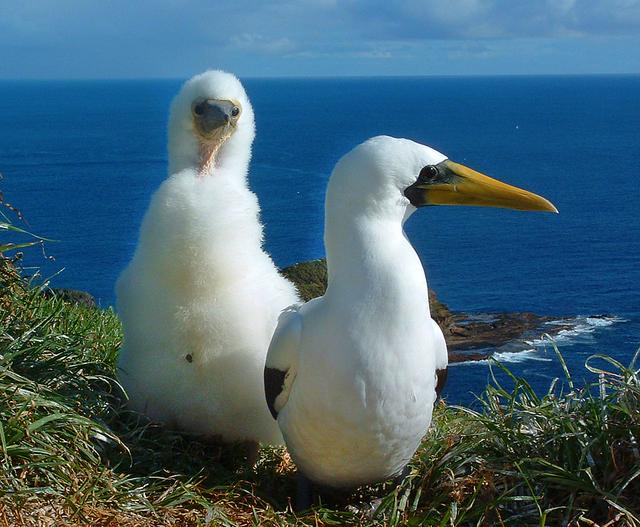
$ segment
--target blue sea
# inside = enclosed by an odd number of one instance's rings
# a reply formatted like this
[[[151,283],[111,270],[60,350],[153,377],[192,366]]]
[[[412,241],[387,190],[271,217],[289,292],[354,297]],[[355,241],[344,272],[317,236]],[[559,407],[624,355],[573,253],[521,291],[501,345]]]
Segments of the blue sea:
[[[280,266],[323,256],[322,233],[324,192],[330,171],[338,158],[364,139],[379,134],[406,137],[430,145],[457,161],[487,174],[544,195],[559,208],[559,215],[482,208],[430,207],[415,214],[405,227],[426,268],[430,285],[452,309],[469,312],[530,311],[562,320],[566,327],[556,339],[577,381],[587,376],[583,361],[594,353],[606,353],[627,364],[640,345],[640,76],[546,76],[542,77],[460,77],[312,79],[245,79],[244,83],[257,115],[257,133],[249,182],[261,201],[267,249]],[[152,80],[146,81],[0,82],[0,187],[6,200],[22,210],[29,230],[57,241],[46,244],[46,258],[39,249],[25,252],[24,263],[50,278],[53,286],[89,290],[103,306],[114,305],[114,281],[133,253],[138,227],[151,195],[166,175],[166,122],[169,103],[181,84],[181,80]],[[562,370],[551,348],[534,335],[515,352],[509,347],[496,351],[498,357],[542,392]],[[470,404],[487,383],[489,371],[487,363],[452,365],[446,395],[450,402]]]

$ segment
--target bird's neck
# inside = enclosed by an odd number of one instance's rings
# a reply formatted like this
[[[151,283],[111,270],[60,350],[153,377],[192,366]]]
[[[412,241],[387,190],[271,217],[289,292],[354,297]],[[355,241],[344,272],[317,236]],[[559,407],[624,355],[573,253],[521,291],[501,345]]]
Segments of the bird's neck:
[[[251,157],[251,143],[248,148],[242,137],[233,136],[214,152],[210,162],[206,163],[201,173],[202,177],[216,176],[221,174],[238,178],[240,184],[245,182]],[[176,142],[169,146],[169,164],[168,171],[170,175],[181,171],[185,169],[202,166],[202,156],[209,152],[203,152],[203,147],[192,137],[186,137],[183,143]]]
[[[419,258],[403,231],[402,221],[397,218],[373,218],[365,216],[346,218],[342,222],[339,215],[327,215],[327,222],[325,228],[325,240],[328,274],[328,283],[327,296],[339,296],[346,295],[351,297],[361,295],[365,301],[389,301],[390,306],[407,299],[412,299],[421,304],[428,294],[425,275]]]

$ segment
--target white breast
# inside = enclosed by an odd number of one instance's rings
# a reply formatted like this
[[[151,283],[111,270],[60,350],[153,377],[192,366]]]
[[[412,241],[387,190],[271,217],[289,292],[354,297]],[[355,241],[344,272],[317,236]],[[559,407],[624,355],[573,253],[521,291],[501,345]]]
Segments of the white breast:
[[[197,178],[187,170],[164,182],[154,197],[144,220],[136,255],[117,283],[118,310],[123,322],[125,342],[119,363],[122,381],[129,394],[131,406],[157,420],[197,433],[219,436],[226,440],[256,439],[267,442],[280,442],[280,434],[264,402],[262,375],[267,348],[281,310],[297,300],[293,286],[279,275],[270,258],[261,249],[262,230],[257,215],[257,200],[248,189],[218,180]]]
[[[376,280],[372,282],[364,268],[359,270],[363,288],[359,288],[358,279],[351,277],[347,284],[333,283],[324,298],[302,308],[303,325],[299,349],[299,361],[297,377],[287,404],[280,413],[278,421],[292,457],[306,475],[315,482],[333,487],[351,487],[386,479],[401,472],[413,455],[430,423],[435,395],[434,384],[435,356],[427,351],[433,339],[423,271],[411,246],[401,274],[394,267],[376,271]],[[411,278],[412,269],[417,275]]]

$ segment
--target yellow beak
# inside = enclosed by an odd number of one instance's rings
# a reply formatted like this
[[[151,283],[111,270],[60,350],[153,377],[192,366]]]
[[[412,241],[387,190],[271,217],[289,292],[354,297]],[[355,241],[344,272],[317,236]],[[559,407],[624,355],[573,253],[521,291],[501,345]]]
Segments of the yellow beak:
[[[446,159],[441,163],[424,168],[415,184],[406,190],[405,194],[415,206],[430,205],[460,205],[483,206],[532,211],[547,211],[557,213],[556,207],[545,198],[517,187],[512,186],[477,172],[465,166]]]

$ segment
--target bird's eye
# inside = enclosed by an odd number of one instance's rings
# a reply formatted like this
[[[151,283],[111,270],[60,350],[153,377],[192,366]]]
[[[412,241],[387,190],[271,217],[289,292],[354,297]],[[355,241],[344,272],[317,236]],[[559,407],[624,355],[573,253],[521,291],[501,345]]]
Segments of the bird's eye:
[[[239,115],[240,111],[239,107],[235,106],[234,106],[231,112],[231,114],[233,117],[237,117]]]
[[[423,168],[420,173],[419,178],[423,180],[431,180],[435,179],[438,175],[439,173],[438,168],[434,165],[428,165]]]
[[[203,102],[196,104],[193,108],[193,113],[196,115],[201,116],[204,114],[204,110],[205,102]]]

